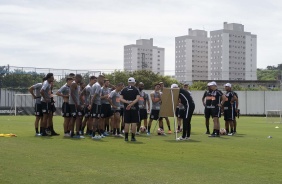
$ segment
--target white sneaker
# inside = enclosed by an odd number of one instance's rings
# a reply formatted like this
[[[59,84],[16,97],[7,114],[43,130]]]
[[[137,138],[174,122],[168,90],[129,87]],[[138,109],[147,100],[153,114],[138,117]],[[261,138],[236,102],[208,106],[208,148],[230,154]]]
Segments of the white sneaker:
[[[66,133],[65,132],[64,137],[70,137],[70,134]]]
[[[106,136],[105,137],[102,133],[100,136],[101,138],[105,138]]]
[[[135,133],[136,135],[140,135],[140,133],[138,132]]]
[[[125,137],[121,134],[118,134],[117,137],[123,137],[121,138]]]
[[[39,133],[35,133],[35,136],[40,137],[38,136],[43,136]]]
[[[180,141],[185,140],[185,138],[184,138],[181,136],[175,140]]]
[[[101,139],[101,136],[96,136],[92,137],[92,139],[98,140]]]
[[[233,133],[228,133],[228,136],[233,136]]]
[[[81,135],[78,137],[81,139],[85,139],[85,137]]]
[[[185,140],[190,140],[192,138],[188,137],[185,137]]]

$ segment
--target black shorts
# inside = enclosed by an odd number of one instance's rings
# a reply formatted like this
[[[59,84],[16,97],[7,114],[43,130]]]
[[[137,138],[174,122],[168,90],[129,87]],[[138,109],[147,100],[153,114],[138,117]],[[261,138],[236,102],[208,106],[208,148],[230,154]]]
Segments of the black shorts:
[[[43,116],[42,109],[42,105],[37,103],[35,103],[35,116]]]
[[[77,111],[77,115],[80,116],[84,116],[84,106],[80,106],[79,110],[78,108]]]
[[[140,109],[140,121],[148,118],[147,111],[147,109]]]
[[[212,117],[212,108],[209,108],[205,107],[204,114],[205,114],[205,118],[208,119],[211,117]]]
[[[140,110],[128,110],[124,109],[124,123],[138,123],[140,122],[139,111]]]
[[[120,108],[120,116],[123,116],[124,108],[122,108],[124,107]]]
[[[234,119],[234,112],[233,108],[227,108],[229,107],[225,108],[224,106],[224,120],[227,121],[233,121]]]
[[[54,104],[55,103],[51,103],[51,112],[54,112],[52,113],[56,112],[56,108]]]
[[[65,117],[70,117],[71,116],[70,111],[70,107],[68,102],[63,102],[62,107],[62,116]]]
[[[52,109],[51,104],[52,103],[48,102],[47,103],[42,101],[41,101],[42,113],[44,114],[48,113],[47,114],[51,112],[52,111],[51,107]]]
[[[102,104],[101,107],[101,118],[107,118],[112,116],[111,105],[109,104]]]
[[[181,109],[177,108],[176,109],[175,113],[176,117],[183,119],[185,116],[185,109]]]
[[[93,103],[92,106],[92,110],[91,108],[90,114],[92,118],[96,118],[96,119],[100,118],[101,110],[101,105],[98,105]]]
[[[71,117],[76,118],[77,114],[77,110],[75,104],[69,104],[70,109],[70,113]]]
[[[89,111],[88,106],[85,106],[83,110],[84,112],[83,113],[85,118],[91,117],[90,116],[90,109]]]
[[[220,118],[221,116],[221,111],[220,107],[215,107],[217,108],[213,108],[212,107],[211,112],[212,117],[216,117]]]
[[[159,117],[159,114],[160,110],[156,110],[152,109],[150,115],[150,119],[155,120],[160,120],[163,118]]]

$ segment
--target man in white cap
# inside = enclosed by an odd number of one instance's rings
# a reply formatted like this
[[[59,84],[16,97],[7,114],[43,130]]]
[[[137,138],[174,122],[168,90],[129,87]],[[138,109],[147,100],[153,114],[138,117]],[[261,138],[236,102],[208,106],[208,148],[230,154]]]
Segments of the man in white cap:
[[[139,121],[139,110],[138,101],[140,97],[140,95],[138,90],[135,86],[134,88],[135,83],[136,83],[134,78],[132,77],[131,76],[128,80],[128,86],[124,88],[121,92],[120,97],[120,101],[124,103],[124,121],[125,125],[124,129],[125,135],[125,141],[129,141],[128,140],[129,125],[131,124],[131,130],[132,132],[131,141],[136,141],[135,136],[136,130],[136,126]]]
[[[235,101],[238,103],[238,100],[235,94],[231,89],[231,87],[232,87],[230,83],[226,83],[225,86],[226,93],[225,96],[226,96],[228,100],[224,102],[223,106],[224,110],[224,116],[225,124],[226,134],[230,136],[232,136],[234,133],[234,122],[233,124],[235,117],[234,111],[234,107],[233,105]],[[230,132],[229,129],[229,125],[230,127]]]
[[[188,91],[184,89],[180,88],[179,93],[179,98],[185,109],[185,114],[183,120],[183,127],[182,136],[176,139],[178,140],[188,140],[190,139],[191,129],[191,120],[195,107],[195,105],[192,97]],[[177,84],[173,84],[172,83],[171,88],[178,88],[178,86]]]
[[[205,120],[206,130],[206,134],[210,134],[209,123],[210,125],[209,121],[211,116],[211,109],[210,107],[206,105],[206,99],[207,101],[206,97],[209,96],[211,96],[211,92],[212,92],[210,85],[211,87],[211,83],[208,83],[207,86],[207,92],[206,90],[202,98],[202,102],[205,108],[204,110]]]
[[[211,114],[213,119],[214,125],[213,133],[208,137],[220,137],[220,133],[219,132],[220,128],[220,124],[219,119],[221,116],[221,109],[225,101],[227,100],[225,96],[221,91],[217,89],[217,85],[214,81],[210,83],[210,87],[212,91],[206,98],[206,106],[211,109]]]

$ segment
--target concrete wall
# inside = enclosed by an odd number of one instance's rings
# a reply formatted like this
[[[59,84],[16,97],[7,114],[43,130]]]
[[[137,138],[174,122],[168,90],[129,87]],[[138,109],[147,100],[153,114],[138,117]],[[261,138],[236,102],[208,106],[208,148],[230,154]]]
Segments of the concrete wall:
[[[246,115],[264,115],[267,110],[282,110],[282,91],[238,91],[239,101],[239,107],[241,114]],[[14,108],[14,96],[15,92],[1,89],[1,96],[0,107],[7,107],[7,109]],[[204,114],[204,107],[201,100],[204,93],[204,91],[192,91],[192,96],[195,102],[196,107],[194,113],[197,114]],[[25,96],[17,99],[18,107],[33,107],[34,105],[33,99],[29,96]],[[55,97],[56,107],[60,108],[62,103],[62,98]],[[144,90],[149,94],[153,91],[151,90]]]

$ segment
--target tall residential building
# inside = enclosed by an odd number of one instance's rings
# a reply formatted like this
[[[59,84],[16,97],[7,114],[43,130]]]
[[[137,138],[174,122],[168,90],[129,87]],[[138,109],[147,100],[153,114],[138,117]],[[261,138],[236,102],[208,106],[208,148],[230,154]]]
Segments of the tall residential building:
[[[186,82],[190,83],[195,80],[208,80],[208,72],[209,50],[209,39],[207,35],[207,31],[201,30],[192,30],[191,27],[188,31],[188,35],[176,37],[175,40],[175,77],[178,81],[182,82]]]
[[[155,46],[153,46],[153,40],[152,38],[150,39],[141,39],[136,41],[136,44],[128,45],[124,46],[124,70],[126,71],[147,70],[164,75],[164,54],[165,50],[166,49]]]
[[[209,68],[209,80],[257,80],[257,76],[256,72],[257,68],[257,36],[248,32],[244,32],[244,25],[240,24],[224,22],[224,28],[220,30],[211,31],[210,34],[211,45],[210,43],[211,54]]]

